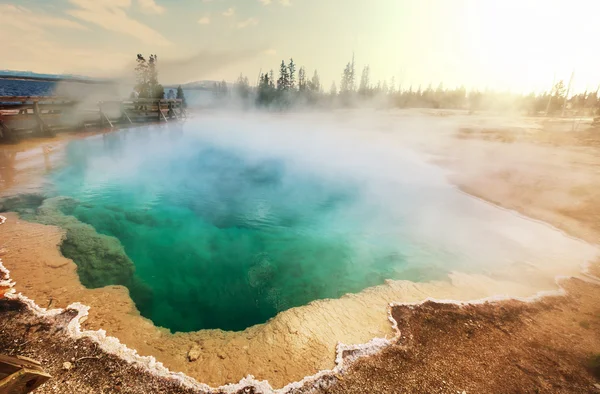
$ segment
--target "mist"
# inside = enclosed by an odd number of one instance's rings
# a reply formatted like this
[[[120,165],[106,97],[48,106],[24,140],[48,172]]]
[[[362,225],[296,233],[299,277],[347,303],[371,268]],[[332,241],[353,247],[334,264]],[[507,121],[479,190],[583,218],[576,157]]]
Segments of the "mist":
[[[120,153],[92,158],[86,167],[90,174],[87,180],[98,189],[111,182],[109,174],[133,181],[140,176],[170,179],[174,182],[192,182],[196,175],[181,164],[173,172],[170,163],[175,159],[183,161],[196,157],[205,149],[218,149],[236,157],[248,168],[268,168],[276,162],[287,199],[299,191],[290,186],[307,179],[317,180],[321,190],[350,190],[353,198],[328,219],[335,230],[349,233],[358,245],[373,245],[379,241],[389,246],[408,261],[391,279],[401,279],[410,274],[421,280],[434,279],[453,271],[503,274],[524,265],[550,267],[572,259],[583,262],[596,253],[593,247],[586,248],[557,231],[464,194],[450,182],[451,172],[433,163],[441,150],[455,151],[464,143],[456,139],[457,132],[474,121],[469,116],[437,117],[417,112],[355,110],[326,113],[297,113],[271,114],[259,112],[200,113],[182,126],[182,132],[158,126],[126,132]],[[517,146],[514,156],[491,162],[476,149],[461,152],[461,159],[474,167],[482,165],[513,169],[522,152]],[[153,207],[163,187],[158,185],[148,194],[150,201],[137,201],[142,206]],[[206,187],[219,189],[219,171],[229,166],[226,162],[217,162],[214,167],[216,180]],[[262,204],[245,206],[245,215],[254,216],[257,210],[267,209]],[[487,124],[516,124],[508,119],[491,117]],[[144,170],[149,160],[165,164],[148,173]],[[212,190],[209,195],[230,198]]]

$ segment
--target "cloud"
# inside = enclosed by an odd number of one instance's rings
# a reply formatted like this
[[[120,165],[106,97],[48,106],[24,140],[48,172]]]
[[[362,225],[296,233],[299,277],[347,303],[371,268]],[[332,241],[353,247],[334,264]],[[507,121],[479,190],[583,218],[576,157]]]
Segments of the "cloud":
[[[33,32],[44,32],[46,27],[53,28],[71,29],[80,30],[87,30],[87,28],[79,23],[68,19],[55,17],[42,13],[32,11],[27,8],[8,4],[0,4],[0,26],[32,31]]]
[[[258,23],[258,19],[252,17],[245,20],[238,22],[236,26],[237,26],[238,29],[243,29],[247,27],[254,26],[256,26]]]
[[[156,4],[155,0],[137,0],[139,5],[144,13],[151,14],[162,14],[165,12],[165,8]]]
[[[202,16],[198,21],[199,24],[204,24],[202,25],[210,24],[211,21],[209,16]]]
[[[276,50],[271,48],[272,49],[268,49],[263,52],[266,55],[272,56],[277,54],[277,51]]]
[[[57,17],[23,7],[6,4],[0,4],[0,35],[3,39],[3,52],[11,55],[3,58],[2,64],[4,68],[16,70],[28,70],[52,73],[77,73],[89,75],[104,75],[122,67],[132,55],[119,52],[113,47],[107,48],[91,47],[85,44],[80,46],[70,45],[62,40],[54,40],[53,33],[60,29],[84,34],[90,29],[77,22],[64,18]],[[102,56],[97,55],[102,52]]]
[[[172,44],[165,37],[155,30],[144,24],[128,16],[126,10],[131,4],[131,0],[69,0],[71,4],[79,8],[66,11],[68,15],[89,23],[95,24],[107,30],[132,36],[145,43],[160,46],[166,46]]]
[[[222,13],[223,16],[228,17],[232,16],[234,15],[236,10],[235,7],[231,7]]]
[[[279,4],[283,6],[290,6],[292,5],[291,0],[278,0]],[[273,0],[258,0],[262,5],[267,6],[271,5],[273,2]]]
[[[259,58],[264,49],[262,48],[247,48],[239,51],[225,51],[203,50],[192,56],[181,59],[175,59],[161,58],[159,62],[160,66],[160,79],[163,84],[177,84],[214,77],[215,75],[220,73],[223,69],[244,61],[254,58]],[[135,64],[133,62],[128,66],[127,70],[132,70]]]

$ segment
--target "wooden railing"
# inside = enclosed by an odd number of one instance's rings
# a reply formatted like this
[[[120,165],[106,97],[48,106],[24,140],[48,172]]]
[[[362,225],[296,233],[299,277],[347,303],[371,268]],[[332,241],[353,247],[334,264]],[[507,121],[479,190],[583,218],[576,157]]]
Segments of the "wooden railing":
[[[139,123],[166,122],[174,120],[180,120],[187,117],[182,100],[178,99],[138,99],[103,101],[92,104],[61,97],[25,96],[0,96],[0,139],[8,139],[27,134],[47,136],[53,136],[58,131],[65,129],[73,129],[95,127],[107,127],[111,128]]]

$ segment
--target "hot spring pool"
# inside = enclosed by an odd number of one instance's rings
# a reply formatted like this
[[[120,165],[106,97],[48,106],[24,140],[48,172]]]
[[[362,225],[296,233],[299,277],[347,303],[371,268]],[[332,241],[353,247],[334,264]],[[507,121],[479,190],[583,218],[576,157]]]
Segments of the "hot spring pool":
[[[405,279],[416,281],[443,279],[451,271],[485,272],[492,267],[530,260],[545,250],[556,258],[556,254],[543,246],[547,239],[537,239],[525,221],[466,196],[448,184],[440,170],[424,163],[410,152],[365,144],[350,136],[345,143],[336,137],[326,138],[313,133],[280,132],[240,133],[238,123],[221,124],[217,122],[187,123],[182,129],[154,128],[134,129],[73,141],[67,147],[64,163],[47,176],[42,195],[19,199],[17,210],[42,223],[58,225],[68,230],[61,251],[76,262],[81,282],[89,288],[118,284],[127,286],[141,314],[160,326],[176,331],[208,329],[241,330],[274,317],[279,312],[320,299],[335,298],[384,283],[386,279]]]

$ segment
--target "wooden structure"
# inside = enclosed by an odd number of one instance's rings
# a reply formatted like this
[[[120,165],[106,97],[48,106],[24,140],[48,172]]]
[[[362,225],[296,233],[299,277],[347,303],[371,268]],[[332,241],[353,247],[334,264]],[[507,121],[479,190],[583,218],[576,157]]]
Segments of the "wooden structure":
[[[91,127],[112,128],[140,123],[167,122],[173,120],[179,120],[187,117],[182,101],[178,99],[135,99],[120,101],[103,101],[96,103],[87,103],[60,97],[6,97],[0,96],[0,140],[7,140],[29,135],[52,137],[57,131],[84,129]]]
[[[20,356],[14,357],[0,355],[0,393],[7,394],[24,394],[32,391],[40,386],[52,377],[42,369],[39,362],[29,358]]]

